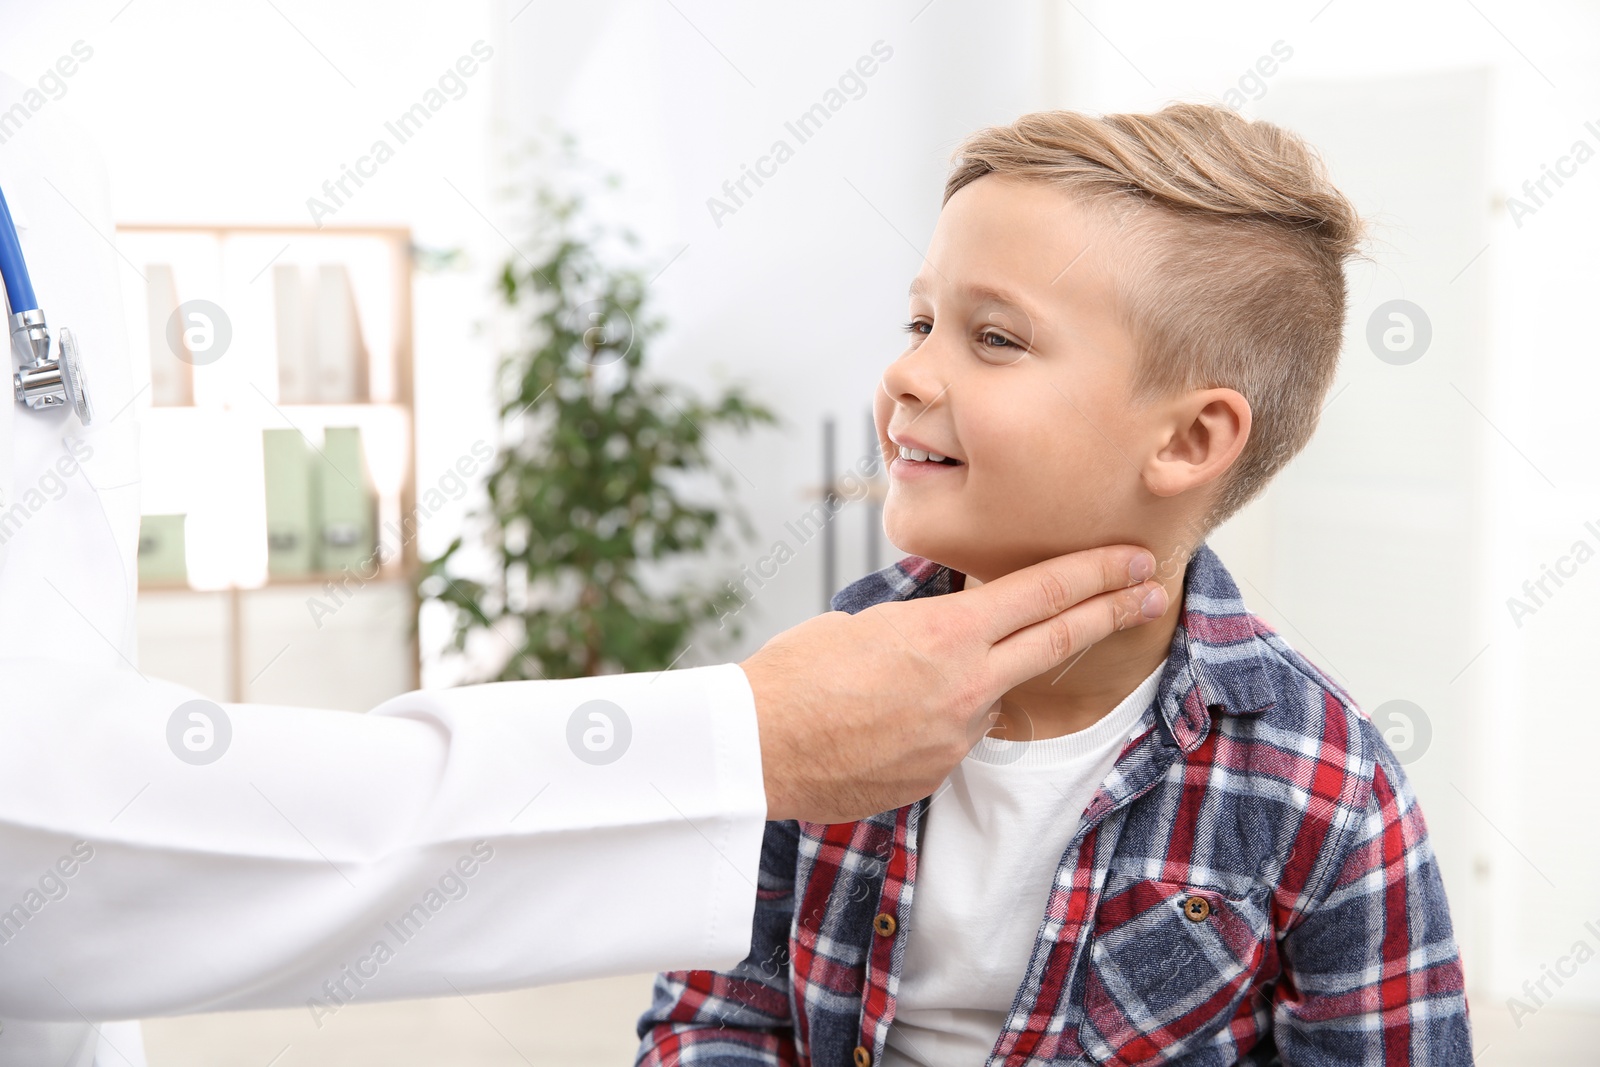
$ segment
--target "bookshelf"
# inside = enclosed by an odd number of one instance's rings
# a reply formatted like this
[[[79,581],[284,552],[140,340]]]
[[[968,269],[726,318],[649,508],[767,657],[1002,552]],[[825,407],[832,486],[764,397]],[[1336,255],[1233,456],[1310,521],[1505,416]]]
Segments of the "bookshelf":
[[[139,627],[141,657],[147,672],[190,685],[213,699],[361,709],[420,684],[415,633],[416,542],[403,531],[416,508],[410,231],[401,227],[137,224],[118,227],[118,251],[141,275],[123,290],[141,426],[143,485]],[[284,445],[301,447],[311,475],[305,487],[285,478]]]

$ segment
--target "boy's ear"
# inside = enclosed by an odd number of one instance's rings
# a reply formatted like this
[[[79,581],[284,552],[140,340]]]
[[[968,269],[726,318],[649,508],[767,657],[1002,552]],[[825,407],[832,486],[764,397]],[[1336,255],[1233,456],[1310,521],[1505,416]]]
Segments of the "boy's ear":
[[[1250,403],[1238,392],[1227,388],[1212,388],[1185,393],[1172,401],[1159,425],[1162,439],[1146,461],[1142,472],[1144,485],[1157,496],[1170,497],[1215,481],[1234,464],[1247,442],[1252,422]]]

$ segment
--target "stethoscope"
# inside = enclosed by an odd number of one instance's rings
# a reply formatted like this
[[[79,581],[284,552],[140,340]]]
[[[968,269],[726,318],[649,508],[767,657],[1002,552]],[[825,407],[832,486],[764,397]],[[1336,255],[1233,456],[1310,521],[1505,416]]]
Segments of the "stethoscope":
[[[23,256],[16,228],[2,191],[0,194],[0,269],[10,309],[9,328],[13,349],[22,367],[13,375],[17,401],[35,410],[71,404],[83,425],[91,423],[92,411],[83,368],[76,342],[70,330],[60,328],[56,356],[51,358],[51,338],[44,314],[39,306]]]

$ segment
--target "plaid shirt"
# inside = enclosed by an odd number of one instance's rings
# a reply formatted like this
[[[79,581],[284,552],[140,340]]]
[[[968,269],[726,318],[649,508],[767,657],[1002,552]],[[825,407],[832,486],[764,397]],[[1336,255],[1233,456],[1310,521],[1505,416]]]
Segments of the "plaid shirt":
[[[1347,695],[1244,607],[1235,583],[1210,548],[1202,547],[1188,565],[1182,613],[1155,700],[1083,814],[1080,828],[1060,861],[1021,986],[987,1063],[993,1067],[1072,1062],[1129,1065],[1469,1065],[1472,1061],[1463,978],[1443,888],[1420,808],[1391,749]],[[769,822],[762,850],[751,954],[731,972],[670,972],[657,977],[652,1006],[639,1021],[639,1064],[871,1066],[882,1058],[903,967],[925,801],[847,825]],[[914,557],[857,582],[835,597],[834,607],[853,613],[880,602],[947,593],[963,576]]]

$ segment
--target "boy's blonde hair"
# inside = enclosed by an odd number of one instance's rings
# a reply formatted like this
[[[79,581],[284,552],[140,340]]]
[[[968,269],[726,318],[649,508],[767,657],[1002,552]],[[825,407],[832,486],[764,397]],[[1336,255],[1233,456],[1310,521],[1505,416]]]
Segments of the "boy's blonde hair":
[[[943,200],[987,173],[1055,184],[1123,229],[1135,242],[1114,282],[1120,312],[1142,355],[1133,390],[1141,401],[1199,388],[1226,387],[1240,391],[1252,408],[1252,427],[1245,449],[1226,477],[1205,524],[1209,530],[1251,499],[1310,438],[1336,371],[1346,309],[1345,261],[1359,250],[1363,226],[1352,205],[1332,184],[1320,159],[1300,137],[1267,122],[1246,120],[1225,107],[1178,103],[1156,113],[1091,116],[1069,111],[1037,112],[975,133],[958,148]]]

